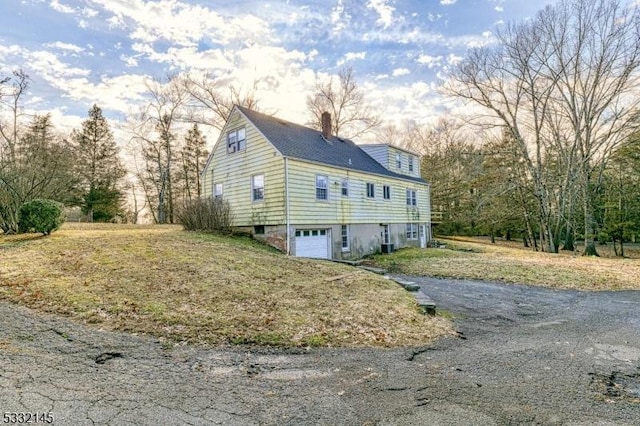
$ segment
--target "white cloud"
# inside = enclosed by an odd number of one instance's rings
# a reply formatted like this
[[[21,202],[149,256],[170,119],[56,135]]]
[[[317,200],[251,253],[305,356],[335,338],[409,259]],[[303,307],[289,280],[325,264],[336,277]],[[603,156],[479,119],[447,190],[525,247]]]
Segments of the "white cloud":
[[[89,7],[85,7],[82,11],[82,15],[88,18],[92,18],[96,17],[99,13],[98,11]]]
[[[80,53],[86,50],[82,47],[73,44],[61,42],[62,41],[56,41],[58,42],[48,43],[44,45],[46,47],[74,53]]]
[[[457,0],[440,0],[440,4],[445,6],[450,5],[456,4]]]
[[[75,10],[71,7],[60,3],[59,0],[51,0],[50,5],[51,8],[58,12],[68,14],[74,14]]]
[[[405,68],[397,68],[392,71],[392,76],[396,77],[399,76],[407,75],[411,73],[409,69]]]
[[[341,59],[337,62],[337,66],[341,66],[345,64],[347,62],[357,60],[364,60],[366,57],[367,53],[368,52],[365,51],[361,52],[347,52],[342,59]]]
[[[464,58],[455,54],[452,53],[447,56],[447,64],[450,65],[456,65],[461,62]]]
[[[493,9],[496,9],[494,10],[498,12],[502,12],[504,11],[504,7],[502,6],[497,6]]]
[[[426,54],[422,54],[417,58],[416,62],[420,63],[421,64],[427,65],[429,69],[433,68],[433,67],[441,65],[443,57],[441,56],[433,56]]]
[[[347,27],[350,16],[345,12],[345,8],[342,0],[338,0],[338,3],[332,9],[330,17],[334,32],[339,32],[343,30]]]
[[[34,74],[46,80],[51,84],[57,87],[64,87],[67,82],[66,80],[71,78],[88,77],[92,72],[88,69],[73,67],[61,61],[57,56],[50,52],[42,51],[37,51],[31,52],[25,51],[24,56],[27,64],[34,72]]]
[[[140,0],[91,0],[113,15],[106,19],[110,26],[116,28],[133,28],[130,37],[134,40],[149,43],[153,43],[160,40],[169,41],[174,45],[183,46],[193,46],[203,39],[225,45],[234,40],[247,43],[270,40],[271,36],[268,23],[264,20],[250,13],[240,16],[234,16],[224,17],[214,10],[198,5],[189,4],[175,0],[144,1]]]
[[[369,0],[367,7],[368,9],[372,9],[380,16],[376,22],[378,25],[382,25],[385,29],[392,25],[394,21],[393,17],[393,13],[395,10],[395,8],[389,5],[387,0]]]

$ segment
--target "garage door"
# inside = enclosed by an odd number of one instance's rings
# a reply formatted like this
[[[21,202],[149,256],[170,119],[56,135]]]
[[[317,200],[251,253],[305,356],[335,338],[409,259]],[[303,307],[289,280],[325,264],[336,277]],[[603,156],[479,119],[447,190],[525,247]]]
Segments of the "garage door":
[[[321,258],[326,259],[330,258],[329,249],[329,232],[325,229],[317,229],[315,230],[297,230],[295,234],[296,235],[295,244],[295,255],[301,257]]]

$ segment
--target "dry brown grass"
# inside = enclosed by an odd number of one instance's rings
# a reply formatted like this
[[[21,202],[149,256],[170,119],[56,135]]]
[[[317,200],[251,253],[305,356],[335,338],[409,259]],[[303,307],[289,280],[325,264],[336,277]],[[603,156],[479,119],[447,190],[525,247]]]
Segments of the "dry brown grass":
[[[559,288],[569,288],[590,290],[621,289],[640,289],[640,258],[584,257],[578,253],[564,252],[557,254],[542,253],[524,249],[511,243],[492,244],[480,239],[460,239],[450,240],[442,239],[447,248],[422,250],[414,249],[401,250],[389,256],[376,256],[374,260],[378,265],[403,273],[441,277],[487,280],[537,285]],[[604,247],[598,248],[602,254],[609,254]],[[635,255],[635,251],[630,248],[629,253]]]
[[[424,316],[419,313],[414,298],[395,284],[378,276],[346,266],[327,262],[290,258],[247,239],[185,232],[174,226],[139,226],[66,224],[61,230],[47,237],[19,236],[0,236],[0,298],[42,310],[66,315],[105,328],[155,335],[169,342],[187,342],[201,344],[243,343],[294,346],[389,346],[422,345],[437,337],[451,332],[451,325],[444,319]],[[342,275],[340,279],[326,280]]]

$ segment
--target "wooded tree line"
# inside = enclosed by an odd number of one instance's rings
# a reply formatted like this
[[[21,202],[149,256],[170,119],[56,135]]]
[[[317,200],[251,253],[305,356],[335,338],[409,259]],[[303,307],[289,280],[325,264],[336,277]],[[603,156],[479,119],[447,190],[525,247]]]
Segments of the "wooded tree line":
[[[19,214],[22,205],[37,199],[46,199],[58,201],[68,206],[79,206],[89,219],[108,220],[122,212],[122,195],[118,185],[125,173],[112,134],[99,108],[95,105],[89,112],[89,117],[83,124],[81,130],[76,130],[66,138],[58,134],[48,114],[32,116],[27,122],[23,122],[22,102],[29,85],[29,77],[22,71],[15,71],[11,76],[0,79],[0,104],[6,114],[0,122],[0,229],[5,233],[16,233],[20,231]]]
[[[637,147],[639,118],[640,17],[637,6],[610,0],[583,1],[565,0],[541,10],[532,20],[508,25],[497,35],[498,43],[490,47],[473,49],[451,74],[444,88],[447,93],[480,108],[478,114],[468,118],[475,124],[494,129],[494,136],[485,138],[482,145],[458,146],[456,154],[463,167],[469,192],[465,198],[473,216],[470,225],[479,220],[488,231],[513,229],[512,222],[536,248],[536,234],[545,250],[556,253],[560,248],[573,249],[573,239],[578,235],[585,240],[585,254],[597,255],[595,239],[635,239],[638,232],[638,193],[630,184],[638,179]]]

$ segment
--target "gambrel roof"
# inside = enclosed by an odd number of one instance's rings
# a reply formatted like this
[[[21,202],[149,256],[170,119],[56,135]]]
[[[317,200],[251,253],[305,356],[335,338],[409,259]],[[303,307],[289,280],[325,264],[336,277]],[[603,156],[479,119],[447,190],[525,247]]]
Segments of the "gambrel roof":
[[[354,143],[350,140],[334,136],[325,139],[321,131],[306,127],[255,111],[244,107],[236,106],[235,108],[242,113],[283,156],[319,163],[331,166],[359,171],[422,183],[426,183],[422,178],[414,177],[393,172],[385,168]]]

